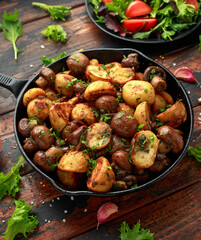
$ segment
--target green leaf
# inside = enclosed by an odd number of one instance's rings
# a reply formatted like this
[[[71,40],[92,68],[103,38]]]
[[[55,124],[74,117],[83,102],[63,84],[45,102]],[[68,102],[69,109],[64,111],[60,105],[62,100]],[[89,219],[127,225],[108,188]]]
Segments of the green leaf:
[[[132,38],[135,39],[148,39],[151,33],[151,31],[147,31],[149,32],[138,32],[134,34],[133,34]]]
[[[11,41],[13,45],[15,60],[17,59],[17,53],[19,53],[23,51],[24,50],[18,50],[16,44],[17,39],[22,35],[22,25],[21,20],[18,19],[19,13],[18,15],[17,9],[15,9],[15,13],[13,14],[10,13],[9,16],[6,11],[4,12],[3,17],[5,19],[0,20],[1,22],[0,29],[2,29],[4,33],[3,35],[7,38],[7,40]]]
[[[54,62],[67,55],[67,53],[65,52],[63,52],[60,54],[55,58],[46,58],[45,56],[41,58],[40,58],[43,62],[45,65],[46,66]]]
[[[49,5],[42,3],[37,2],[33,2],[32,5],[33,6],[39,7],[44,10],[48,12],[50,15],[50,16],[53,20],[58,19],[62,19],[60,20],[65,21],[65,16],[70,14],[71,13],[70,11],[71,7],[68,7],[56,5]]]
[[[44,36],[48,38],[48,41],[51,41],[51,37],[55,42],[62,41],[60,42],[65,42],[67,37],[67,33],[66,33],[61,25],[50,25],[45,28],[47,29],[45,29],[41,32]]]
[[[201,162],[201,147],[199,146],[194,147],[196,148],[189,146],[188,150],[188,154],[189,156],[193,156],[198,162]]]
[[[11,195],[14,197],[15,197],[16,193],[20,191],[20,187],[18,186],[19,180],[20,182],[21,177],[19,172],[20,168],[24,166],[24,159],[21,155],[18,159],[17,164],[12,166],[12,167],[8,174],[6,175],[5,176],[3,172],[0,172],[0,199],[2,199],[6,194]]]
[[[139,221],[134,225],[133,229],[130,229],[128,224],[124,221],[125,222],[122,222],[120,229],[121,234],[120,235],[121,240],[151,240],[155,239],[153,237],[154,233],[150,233],[149,229],[140,229],[140,221]]]
[[[26,239],[27,237],[27,235],[25,235],[29,232],[32,232],[37,226],[39,222],[38,221],[36,218],[36,216],[29,215],[29,211],[31,210],[32,206],[29,206],[24,200],[20,199],[18,200],[14,200],[14,202],[16,206],[14,211],[11,217],[8,221],[8,225],[3,237],[6,240],[13,240],[18,233],[22,233],[23,234]]]
[[[104,22],[104,17],[102,16],[98,16],[98,12],[100,4],[101,4],[102,0],[89,0],[89,4],[90,2],[93,6],[93,10],[98,20],[95,21],[97,22],[104,23],[105,21]]]

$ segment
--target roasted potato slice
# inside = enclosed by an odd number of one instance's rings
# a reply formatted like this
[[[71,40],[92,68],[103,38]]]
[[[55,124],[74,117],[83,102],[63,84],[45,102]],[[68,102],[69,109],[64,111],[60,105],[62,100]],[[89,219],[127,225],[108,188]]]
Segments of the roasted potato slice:
[[[117,62],[113,62],[109,63],[105,65],[104,64],[104,68],[108,73],[116,71],[116,69],[121,68],[122,68],[121,64]]]
[[[55,84],[55,88],[58,93],[61,94],[62,94],[68,98],[71,98],[74,92],[73,84],[72,80],[75,78],[67,73],[69,72],[62,72],[57,74],[56,75]]]
[[[166,109],[167,102],[166,101],[164,97],[158,94],[155,95],[155,100],[152,106],[152,109],[154,113],[159,114],[157,113],[164,111],[162,110]]]
[[[48,117],[49,113],[49,109],[50,109],[52,105],[52,101],[46,98],[46,97],[41,96],[37,98],[36,98],[29,102],[29,103],[27,107],[27,114],[29,118],[37,117],[39,120],[43,121]]]
[[[93,65],[89,65],[88,67],[87,65],[86,72],[86,76],[89,81],[94,82],[92,81],[97,81],[101,80],[102,81],[106,81],[110,82],[111,81],[110,77],[105,69],[102,68],[101,65],[97,66]]]
[[[134,165],[138,168],[141,169],[147,168],[151,167],[154,163],[156,156],[157,150],[158,152],[158,147],[159,141],[154,133],[150,131],[146,130],[147,131],[141,131],[135,134],[134,139],[134,143],[132,147],[131,157]]]
[[[113,72],[111,69],[109,75],[111,79],[111,83],[115,85],[123,85],[128,82],[135,79],[135,75],[134,71],[130,68],[116,68]]]
[[[122,96],[125,102],[131,106],[133,106],[135,107],[142,102],[147,101],[149,105],[153,104],[153,103],[155,99],[155,91],[153,87],[150,83],[145,81],[140,81],[136,80],[134,81],[130,81],[126,83],[123,87],[122,94]]]
[[[174,103],[174,101],[170,94],[165,91],[161,91],[163,92],[157,92],[157,94],[161,95],[166,101],[167,103],[173,105]]]
[[[176,128],[186,121],[187,119],[187,114],[185,106],[182,102],[182,100],[180,100],[177,102],[165,111],[157,115],[156,117],[163,123],[174,128]]]
[[[125,103],[120,103],[119,105],[118,112],[125,112],[131,115],[134,115],[135,110],[133,109],[135,108],[133,108],[129,105]]]
[[[143,102],[141,103],[137,106],[135,111],[134,116],[137,120],[139,124],[143,125],[142,130],[151,130],[150,116],[151,112],[149,104],[147,102]]]
[[[90,149],[95,150],[99,150],[105,148],[109,143],[111,139],[111,136],[112,130],[108,124],[104,122],[97,122],[99,123],[95,123],[89,126],[87,132],[86,140]]]
[[[69,188],[80,189],[82,187],[84,180],[84,175],[83,173],[79,173],[63,171],[59,169],[57,169],[57,175],[62,184],[64,184],[66,186],[71,187]]]
[[[92,59],[89,61],[89,65],[98,66],[99,65],[99,61],[96,59]]]
[[[87,154],[82,152],[78,151],[71,150],[63,155],[58,164],[58,169],[69,172],[84,173],[88,171],[88,162],[90,158]]]
[[[26,108],[28,104],[28,103],[39,96],[44,96],[45,98],[46,94],[44,90],[40,88],[32,88],[30,89],[24,94],[23,99],[23,104]]]
[[[49,87],[48,87],[44,89],[46,94],[46,97],[52,101],[55,101],[57,98],[57,94]]]
[[[73,108],[74,107],[70,104],[66,102],[61,102],[63,103],[58,103],[54,105],[50,108],[49,117],[52,126],[57,132],[61,132],[63,129],[67,124],[69,120],[69,117]]]
[[[116,90],[114,86],[111,83],[103,81],[96,81],[91,83],[90,83],[88,87],[86,89],[84,94],[84,98],[88,101],[94,100],[98,98],[103,95],[111,95],[115,96],[117,91]]]
[[[92,171],[91,175],[87,182],[87,187],[91,190],[95,192],[108,192],[112,187],[115,179],[115,175],[113,170],[108,160],[104,157],[100,157],[97,159],[97,163],[95,167]]]
[[[67,101],[69,104],[73,105],[73,106],[79,102],[79,97],[76,96],[72,98]]]
[[[76,104],[72,111],[71,115],[71,119],[74,120],[79,120],[77,121],[81,124],[87,124],[89,125],[95,122],[96,122],[96,118],[94,113],[91,107],[90,108],[87,104],[81,103],[77,103],[79,104]]]

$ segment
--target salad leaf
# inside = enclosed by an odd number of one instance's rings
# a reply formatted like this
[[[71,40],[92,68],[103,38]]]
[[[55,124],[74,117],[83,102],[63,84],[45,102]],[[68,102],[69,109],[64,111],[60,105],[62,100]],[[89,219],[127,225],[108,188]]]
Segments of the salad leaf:
[[[14,14],[9,13],[11,14],[8,15],[6,11],[4,12],[3,17],[5,19],[0,20],[0,29],[2,29],[4,33],[3,35],[7,38],[7,40],[11,41],[13,45],[15,60],[17,60],[17,54],[23,51],[24,50],[18,50],[16,44],[17,39],[22,35],[22,24],[20,19],[18,19],[19,14],[18,13],[16,8]]]
[[[18,200],[14,200],[14,202],[16,206],[14,211],[11,217],[8,221],[8,225],[3,237],[6,240],[13,240],[18,233],[22,233],[26,238],[28,232],[32,232],[37,226],[39,222],[38,221],[36,218],[36,216],[29,215],[29,212],[33,206],[29,206],[24,200],[20,199]]]
[[[148,229],[140,229],[141,223],[140,225],[140,221],[139,221],[134,225],[133,229],[130,229],[129,225],[124,221],[125,222],[122,222],[120,229],[119,228],[121,234],[120,235],[120,239],[123,240],[152,240],[154,239],[153,234],[154,236],[154,233],[150,233],[150,230]]]
[[[19,180],[20,182],[21,177],[19,172],[20,168],[24,166],[24,159],[21,155],[18,159],[17,164],[12,166],[12,167],[8,174],[6,175],[5,176],[3,172],[0,172],[0,199],[2,199],[6,194],[11,195],[14,197],[19,190],[20,192],[20,187],[18,186]]]
[[[50,16],[53,20],[57,19],[61,19],[62,21],[66,21],[65,20],[64,16],[68,15],[72,12],[70,12],[71,7],[68,7],[56,5],[49,5],[42,3],[36,2],[32,2],[32,6],[40,7],[42,9],[46,11],[50,14]]]
[[[46,58],[45,56],[41,58],[40,58],[43,62],[45,65],[46,66],[52,63],[57,60],[58,60],[63,57],[67,55],[67,53],[65,52],[63,52],[60,54],[55,58]]]
[[[60,42],[65,42],[67,37],[67,33],[66,33],[61,25],[50,25],[45,28],[47,29],[44,29],[41,33],[48,38],[48,41],[51,41],[51,37],[55,42],[62,41]]]
[[[89,4],[90,2],[93,6],[93,10],[98,20],[95,21],[98,22],[104,23],[105,21],[103,16],[99,16],[98,11],[99,13],[99,8],[102,4],[102,0],[89,0]]]
[[[199,146],[194,147],[196,148],[189,146],[188,150],[188,154],[189,156],[193,156],[198,162],[201,162],[201,147]]]

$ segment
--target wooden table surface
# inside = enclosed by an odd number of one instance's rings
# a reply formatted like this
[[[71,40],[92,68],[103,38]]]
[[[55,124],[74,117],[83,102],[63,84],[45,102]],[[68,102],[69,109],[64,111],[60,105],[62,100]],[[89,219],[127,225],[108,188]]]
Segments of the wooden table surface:
[[[36,172],[26,163],[22,172],[21,191],[15,197],[24,199],[29,204],[34,204],[32,212],[37,215],[39,226],[29,237],[29,239],[49,239],[53,240],[66,239],[82,240],[87,239],[118,239],[119,235],[118,229],[124,219],[131,227],[140,219],[143,228],[149,228],[151,232],[155,233],[154,239],[171,240],[196,240],[201,239],[201,164],[194,159],[186,156],[172,172],[163,179],[144,190],[119,197],[91,197],[83,196],[79,197],[65,196],[55,190],[49,182]],[[175,43],[165,45],[142,45],[123,41],[109,36],[96,27],[88,17],[85,7],[84,0],[61,0],[56,3],[72,7],[71,13],[66,22],[55,21],[61,24],[68,34],[68,40],[65,44],[49,42],[40,33],[47,25],[56,23],[45,12],[31,6],[32,1],[22,0],[1,0],[0,5],[0,19],[4,11],[13,12],[16,7],[23,24],[23,33],[17,42],[18,48],[25,51],[17,55],[19,59],[15,62],[11,43],[4,38],[0,31],[0,72],[9,75],[25,79],[33,77],[33,73],[38,71],[43,64],[39,57],[55,57],[60,53],[64,51],[71,53],[79,49],[85,49],[107,47],[131,47],[142,51],[152,59],[156,59],[172,72],[177,68],[182,66],[189,67],[195,75],[197,79],[201,84],[201,53],[198,40],[200,29],[195,33]],[[21,154],[16,143],[13,128],[13,122],[16,99],[10,91],[0,87],[0,136],[2,143],[0,157],[0,170],[6,174]],[[193,104],[195,124],[191,146],[201,145],[201,107],[198,103],[198,98],[201,94],[201,88],[197,84],[182,82],[189,94]],[[100,206],[107,202],[112,202],[118,204],[119,212],[115,214],[104,224],[100,226],[98,232],[96,228],[97,223],[96,214]],[[6,230],[7,222],[14,210],[13,199],[5,196],[0,202],[0,236]],[[53,0],[42,1],[48,4],[56,4]],[[41,48],[42,44],[46,48]]]

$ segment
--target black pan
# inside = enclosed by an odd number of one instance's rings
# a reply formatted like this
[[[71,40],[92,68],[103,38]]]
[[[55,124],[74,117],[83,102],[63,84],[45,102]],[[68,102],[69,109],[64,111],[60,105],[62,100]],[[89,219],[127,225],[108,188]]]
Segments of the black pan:
[[[140,67],[139,71],[143,71],[147,66],[152,65],[159,66],[165,70],[167,75],[167,83],[168,87],[167,91],[173,96],[174,100],[181,99],[185,105],[187,110],[187,121],[182,125],[180,129],[184,132],[184,139],[185,145],[183,149],[179,154],[169,155],[171,162],[166,171],[162,173],[156,177],[141,185],[136,188],[112,192],[112,191],[105,193],[98,193],[92,192],[88,190],[69,190],[58,181],[56,175],[49,173],[44,172],[32,163],[33,155],[29,155],[24,151],[23,146],[23,139],[18,132],[17,125],[20,119],[24,117],[27,117],[26,113],[26,109],[23,105],[23,96],[26,91],[31,88],[35,87],[35,81],[38,77],[38,73],[34,78],[30,80],[22,80],[13,78],[0,73],[0,85],[8,89],[16,96],[17,100],[14,117],[14,130],[17,143],[23,155],[27,161],[35,170],[52,183],[53,186],[60,192],[67,195],[79,195],[102,196],[115,196],[135,192],[149,186],[154,183],[158,181],[171,172],[184,156],[186,152],[191,141],[192,134],[193,130],[193,112],[191,103],[188,95],[184,88],[171,72],[161,65],[153,60],[149,58],[142,53],[137,50],[133,49],[110,49],[104,48],[102,49],[94,49],[83,51],[83,52],[89,59],[96,58],[100,62],[105,64],[111,62],[116,61],[120,62],[122,60],[123,56],[135,52],[139,54]],[[66,68],[66,60],[68,56],[66,56],[48,66],[55,72],[59,72]]]

